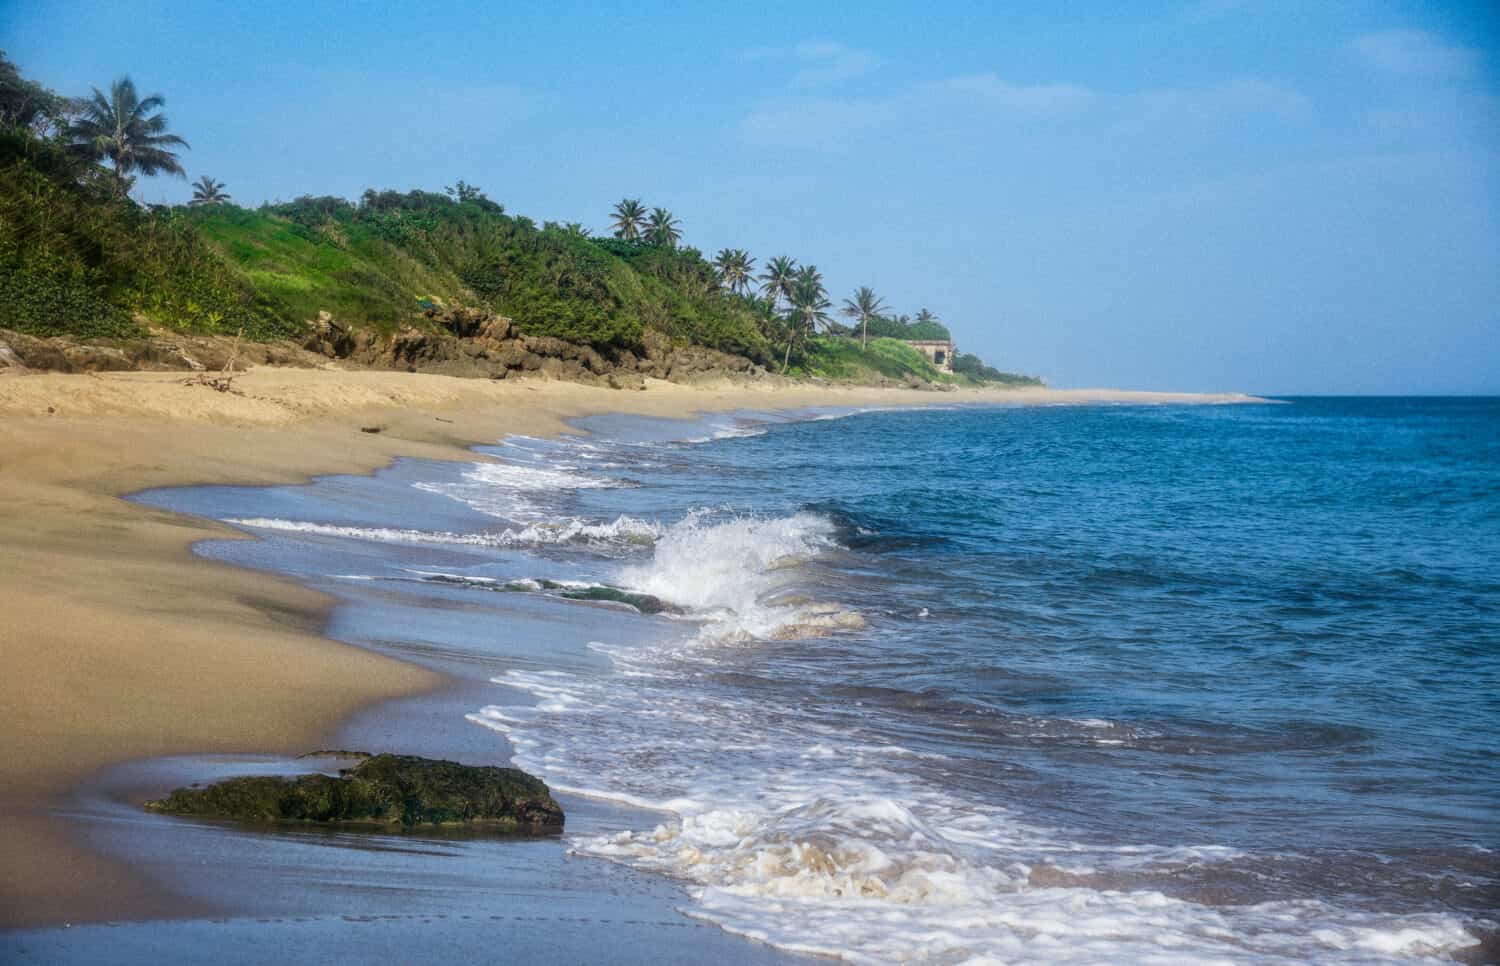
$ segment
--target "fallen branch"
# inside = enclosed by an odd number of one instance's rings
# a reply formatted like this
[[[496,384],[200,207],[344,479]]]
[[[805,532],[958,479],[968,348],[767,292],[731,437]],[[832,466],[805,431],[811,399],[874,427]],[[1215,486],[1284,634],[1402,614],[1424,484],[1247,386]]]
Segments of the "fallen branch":
[[[243,392],[234,388],[233,381],[240,373],[236,371],[240,350],[243,329],[240,329],[237,333],[229,355],[222,370],[216,376],[204,371],[184,381],[184,384],[205,386],[222,393],[231,393],[244,396]]]

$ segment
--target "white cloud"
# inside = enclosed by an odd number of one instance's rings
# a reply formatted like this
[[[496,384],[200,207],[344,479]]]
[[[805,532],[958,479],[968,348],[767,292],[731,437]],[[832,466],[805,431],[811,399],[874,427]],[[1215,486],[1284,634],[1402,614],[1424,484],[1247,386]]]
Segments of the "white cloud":
[[[826,86],[852,79],[868,73],[882,62],[875,54],[834,41],[806,41],[787,47],[755,47],[742,54],[745,60],[761,62],[783,62],[802,65],[790,78],[792,84],[804,87]]]
[[[1478,65],[1479,55],[1476,50],[1449,44],[1433,34],[1417,30],[1394,29],[1366,34],[1352,40],[1348,45],[1351,52],[1367,66],[1385,73],[1414,76],[1460,76],[1472,72]]]
[[[1094,99],[1094,93],[1081,86],[1066,84],[1021,85],[1007,82],[992,72],[949,79],[936,85],[938,89],[971,98],[977,105],[1034,118],[1039,118],[1074,112],[1088,107]]]

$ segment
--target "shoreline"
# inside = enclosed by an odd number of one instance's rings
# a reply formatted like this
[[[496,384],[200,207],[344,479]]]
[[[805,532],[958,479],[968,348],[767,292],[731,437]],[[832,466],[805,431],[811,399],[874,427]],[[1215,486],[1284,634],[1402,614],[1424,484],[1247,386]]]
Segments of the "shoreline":
[[[557,382],[494,382],[421,374],[336,370],[254,369],[236,379],[234,394],[186,384],[179,373],[9,376],[0,384],[0,477],[10,498],[0,508],[0,541],[8,561],[0,620],[8,667],[0,693],[10,718],[0,740],[5,831],[0,837],[0,928],[176,916],[193,911],[138,872],[89,850],[53,810],[85,778],[120,762],[178,754],[302,752],[311,749],[364,709],[444,687],[442,675],[324,636],[334,599],[291,580],[205,559],[191,551],[199,540],[248,538],[212,521],[156,510],[123,498],[144,489],[217,483],[253,486],[305,482],[318,474],[371,472],[403,457],[473,461],[483,458],[468,448],[517,434],[544,436],[570,432],[567,419],[610,411],[687,419],[695,412],[822,406],[918,406],[954,404],[1215,403],[1259,401],[1250,396],[1027,389],[933,392],[845,387],[682,386],[657,382],[640,394]]]

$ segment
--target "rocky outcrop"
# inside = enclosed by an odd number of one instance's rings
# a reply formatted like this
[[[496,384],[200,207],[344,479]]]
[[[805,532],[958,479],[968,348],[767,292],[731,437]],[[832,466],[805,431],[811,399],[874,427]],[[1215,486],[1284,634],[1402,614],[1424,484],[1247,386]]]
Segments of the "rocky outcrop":
[[[63,337],[41,338],[0,328],[0,370],[21,369],[79,373],[136,370],[159,371],[222,371],[234,357],[236,370],[258,364],[310,367],[321,363],[319,358],[288,344],[238,343],[225,337],[191,336],[160,332],[143,339],[95,339],[77,340]]]
[[[336,362],[376,368],[490,379],[529,377],[571,381],[625,390],[645,390],[647,378],[694,384],[712,380],[755,381],[779,378],[747,358],[699,346],[675,344],[660,334],[648,330],[639,346],[597,348],[550,337],[524,335],[512,320],[483,310],[432,306],[425,311],[426,325],[405,325],[392,331],[346,325],[325,311],[311,321],[302,344],[237,342],[222,336],[187,336],[160,330],[141,340],[38,338],[0,329],[0,371],[47,370],[65,372],[93,372],[134,369],[220,371],[233,359],[237,368],[262,364],[310,367]]]
[[[563,830],[564,814],[542,781],[518,769],[468,765],[413,756],[384,754],[366,757],[355,767],[340,770],[338,776],[311,774],[292,777],[261,776],[233,778],[202,787],[179,788],[163,799],[145,803],[148,810],[175,815],[234,819],[253,822],[303,822],[408,828],[458,826],[527,834],[554,834]]]
[[[391,368],[469,377],[505,378],[528,375],[626,389],[644,389],[646,377],[687,383],[722,378],[749,380],[767,378],[767,371],[744,357],[695,346],[680,346],[653,332],[646,333],[639,352],[621,346],[602,350],[551,337],[524,335],[510,319],[474,308],[433,306],[424,313],[431,324],[424,327],[406,326],[385,335],[371,328],[351,329],[323,311],[313,323],[303,347],[332,359],[346,360],[377,368]]]

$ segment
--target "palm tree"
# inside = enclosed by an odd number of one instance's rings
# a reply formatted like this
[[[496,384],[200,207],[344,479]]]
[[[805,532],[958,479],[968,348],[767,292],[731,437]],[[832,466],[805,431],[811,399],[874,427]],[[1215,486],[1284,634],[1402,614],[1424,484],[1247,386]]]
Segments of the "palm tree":
[[[232,201],[231,196],[224,191],[225,184],[204,175],[193,186],[193,195],[190,205],[197,206],[226,203]]]
[[[856,290],[853,299],[845,299],[841,312],[847,317],[858,319],[861,325],[861,348],[867,347],[868,323],[871,318],[878,316],[887,308],[881,299],[867,285]]]
[[[920,309],[914,321],[918,324],[931,322],[936,323],[940,321],[930,310],[924,307]]]
[[[675,218],[669,210],[658,207],[652,209],[647,225],[646,234],[647,240],[652,244],[673,249],[682,236],[679,220]]]
[[[187,177],[171,147],[190,147],[182,137],[167,132],[168,120],[158,112],[165,100],[157,93],[141,99],[130,77],[123,77],[112,83],[108,97],[96,87],[91,97],[78,101],[78,117],[66,130],[74,151],[93,161],[111,162],[118,194],[125,197],[133,183],[132,172],[139,172],[148,176],[164,173]]]
[[[640,240],[646,219],[646,210],[640,199],[625,199],[614,205],[612,222],[615,237],[628,241]]]
[[[567,233],[576,237],[585,238],[590,237],[591,233],[590,229],[577,222],[568,222],[563,226],[563,230]]]
[[[814,266],[806,266],[797,272],[793,281],[787,320],[789,328],[783,372],[789,367],[789,359],[794,341],[804,344],[814,330],[832,321],[827,311],[832,306],[826,295],[820,274]]]
[[[774,310],[783,299],[789,300],[798,269],[795,261],[788,256],[778,256],[770,261],[760,277],[762,282],[761,291],[771,302]]]
[[[754,261],[745,250],[725,248],[719,252],[713,264],[721,284],[728,290],[737,294],[743,294],[752,285]]]

